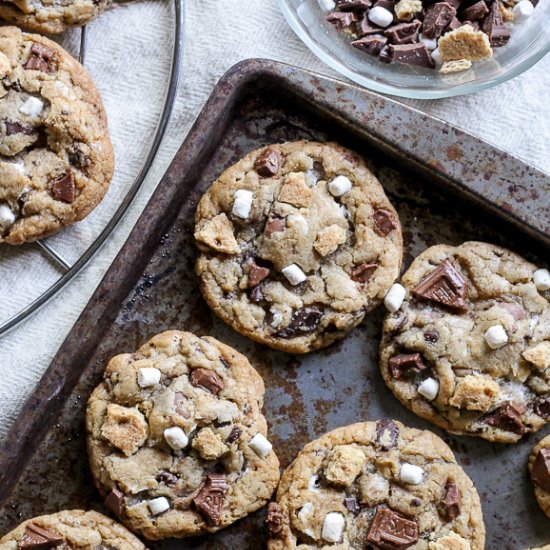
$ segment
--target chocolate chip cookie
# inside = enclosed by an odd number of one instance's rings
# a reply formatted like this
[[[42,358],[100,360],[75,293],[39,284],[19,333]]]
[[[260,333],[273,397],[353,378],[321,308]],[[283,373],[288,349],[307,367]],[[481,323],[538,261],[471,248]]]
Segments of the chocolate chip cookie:
[[[94,511],[71,510],[34,518],[23,523],[18,527],[0,539],[0,550],[47,549],[68,550],[84,549],[89,550],[146,550],[145,546],[131,533],[121,525],[106,517]]]
[[[449,447],[439,438],[430,432],[409,428],[396,421],[382,420],[376,422],[359,423],[337,429],[307,445],[283,474],[277,493],[277,502],[269,505],[267,522],[270,535],[269,550],[289,550],[299,548],[334,548],[350,550],[362,550],[366,548],[422,550],[480,550],[484,549],[485,533],[479,496],[471,481],[456,461]]]
[[[403,404],[420,416],[453,433],[475,435],[492,441],[511,443],[518,441],[525,433],[537,431],[550,419],[550,274],[506,249],[480,242],[468,242],[456,247],[442,245],[431,247],[421,254],[402,277],[403,299],[385,319],[381,349],[381,369],[385,382]]]
[[[61,2],[54,2],[46,0],[7,0],[0,2],[0,18],[32,31],[55,34],[60,33],[71,27],[83,26],[99,15],[111,4],[111,0],[65,0]]]
[[[358,155],[338,145],[301,141],[268,146],[254,151],[225,171],[202,197],[196,215],[195,238],[200,251],[196,266],[204,297],[217,315],[239,332],[257,341],[288,352],[303,353],[326,346],[347,334],[380,302],[399,273],[402,255],[402,235],[398,217],[379,183]]]
[[[536,498],[542,510],[550,519],[550,435],[540,441],[535,447],[530,457],[528,466],[531,478],[534,485]]]
[[[0,243],[19,244],[45,237],[89,214],[104,196],[113,174],[114,164],[113,148],[109,139],[106,116],[99,93],[85,69],[57,44],[41,36],[23,33],[17,27],[2,27],[0,34]]]
[[[101,385],[96,388],[89,401],[86,420],[90,463],[94,478],[107,507],[129,528],[152,540],[173,537],[182,537],[217,531],[263,506],[271,496],[279,480],[279,462],[267,437],[267,424],[261,412],[264,393],[264,382],[243,355],[212,338],[200,338],[187,332],[169,331],[154,337],[135,353],[118,355],[109,362]]]

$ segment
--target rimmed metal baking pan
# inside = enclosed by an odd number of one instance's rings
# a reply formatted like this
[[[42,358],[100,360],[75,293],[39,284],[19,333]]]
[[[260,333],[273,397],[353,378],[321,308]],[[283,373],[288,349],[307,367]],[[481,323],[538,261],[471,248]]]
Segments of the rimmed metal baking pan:
[[[265,410],[275,448],[285,467],[306,442],[333,428],[365,419],[396,418],[410,425],[435,430],[449,443],[481,494],[488,534],[487,549],[518,550],[550,541],[550,524],[537,506],[526,473],[526,458],[541,433],[512,446],[497,445],[471,438],[448,436],[406,411],[383,385],[377,365],[382,310],[375,311],[345,340],[317,353],[298,357],[269,350],[242,337],[214,317],[200,297],[194,273],[193,216],[198,199],[218,174],[250,150],[268,143],[299,139],[335,140],[365,155],[400,214],[405,236],[405,268],[422,249],[439,242],[458,243],[470,239],[486,240],[514,249],[540,265],[548,255],[550,239],[550,177],[482,141],[442,121],[365,90],[290,66],[263,60],[249,60],[234,67],[219,82],[128,239],[0,448],[0,532],[6,532],[22,519],[68,507],[103,508],[88,471],[83,426],[85,403],[111,355],[134,350],[157,332],[173,327],[213,336],[245,353],[263,376],[267,388]],[[264,548],[263,510],[214,535],[191,540],[154,544],[153,548],[248,549]]]

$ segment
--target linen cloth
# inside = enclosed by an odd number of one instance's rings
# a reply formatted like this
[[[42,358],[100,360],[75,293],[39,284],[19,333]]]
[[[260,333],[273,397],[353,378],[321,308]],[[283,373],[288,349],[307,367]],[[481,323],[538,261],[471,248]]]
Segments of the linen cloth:
[[[272,58],[340,78],[308,51],[286,24],[274,0],[186,0],[186,33],[181,83],[167,132],[152,168],[140,192],[121,223],[99,253],[71,283],[47,305],[0,340],[0,441],[12,426],[22,405],[37,383],[122,245],[218,79],[236,62],[251,57]],[[115,177],[105,200],[87,219],[48,241],[71,263],[93,240],[113,212],[139,170],[162,106],[170,65],[174,8],[170,0],[145,0],[116,5],[87,27],[88,49],[85,63],[101,90],[107,110],[117,160]],[[496,88],[473,95],[434,101],[404,100],[410,105],[438,116],[493,143],[545,171],[550,173],[550,104],[547,90],[550,83],[550,55],[526,73]],[[0,319],[4,319],[51,283],[58,271],[32,244],[16,252],[0,247]],[[76,52],[79,33],[71,30],[61,41]]]

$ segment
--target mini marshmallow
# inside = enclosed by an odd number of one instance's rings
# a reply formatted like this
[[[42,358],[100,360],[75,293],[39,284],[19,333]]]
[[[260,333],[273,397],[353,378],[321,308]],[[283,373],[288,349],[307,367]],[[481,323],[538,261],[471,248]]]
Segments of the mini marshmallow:
[[[168,445],[174,450],[180,450],[184,448],[188,445],[188,438],[182,428],[173,426],[164,430],[164,437]]]
[[[387,293],[384,299],[384,304],[387,310],[393,313],[399,310],[402,304],[406,294],[405,288],[399,283],[394,283],[390,289]]]
[[[300,520],[304,523],[306,523],[309,518],[309,516],[313,513],[314,509],[314,507],[312,503],[308,502],[306,502],[300,509],[297,515]]]
[[[282,314],[279,310],[272,308],[271,307],[270,311],[272,314],[272,319],[270,325],[274,328],[276,328],[282,324],[283,318]]]
[[[25,165],[23,161],[19,160],[12,163],[10,163],[10,166],[17,172],[21,174],[25,174]]]
[[[253,194],[250,190],[240,189],[234,193],[234,201],[232,210],[232,214],[240,218],[244,219],[248,219],[251,210],[253,198]]]
[[[431,56],[436,65],[437,66],[441,66],[443,63],[442,57],[440,52],[438,48],[437,48],[432,51],[431,52]]]
[[[380,6],[374,6],[368,13],[368,19],[376,25],[384,28],[389,26],[393,21],[393,14],[388,10]]]
[[[5,202],[0,205],[0,228],[3,232],[10,227],[14,223],[16,219],[15,215],[11,209]]]
[[[308,482],[308,489],[314,491],[319,491],[320,481],[319,482],[319,477],[318,475],[315,475],[311,476]]]
[[[249,444],[250,448],[252,448],[256,454],[262,458],[266,458],[272,448],[272,444],[259,432],[250,440]]]
[[[298,265],[294,264],[290,264],[290,265],[282,269],[282,272],[289,282],[293,285],[297,285],[303,282],[307,278],[305,274]]]
[[[439,391],[439,382],[432,378],[427,378],[420,384],[417,391],[421,395],[427,399],[431,401],[435,399]]]
[[[342,196],[348,192],[352,187],[352,182],[346,176],[340,175],[330,181],[328,185],[328,189],[331,194],[336,197]]]
[[[323,11],[330,11],[334,9],[336,5],[334,1],[335,0],[318,0],[318,2],[320,6]]]
[[[533,281],[538,291],[545,291],[550,290],[550,273],[548,269],[537,269],[533,274]]]
[[[42,111],[44,107],[43,102],[39,99],[35,97],[29,97],[25,103],[19,108],[19,111],[24,114],[33,117],[39,115]]]
[[[413,485],[420,485],[423,481],[423,476],[424,472],[422,468],[408,463],[402,463],[400,471],[400,478],[402,482]]]
[[[168,499],[164,497],[159,497],[154,499],[153,499],[148,502],[148,506],[150,510],[153,515],[158,515],[168,510],[170,506]]]
[[[505,345],[508,341],[508,336],[503,326],[499,324],[490,327],[485,333],[484,337],[487,343],[491,349],[496,349],[500,348]]]
[[[528,18],[534,13],[535,7],[530,0],[521,0],[513,7],[512,12],[514,16],[514,23],[520,22]]]
[[[436,49],[437,47],[437,39],[428,38],[421,33],[419,35],[419,41],[425,45],[428,50],[432,51]]]
[[[145,388],[153,386],[159,383],[161,378],[161,371],[156,368],[141,368],[138,372],[138,384],[141,388]]]
[[[322,532],[322,538],[327,541],[332,543],[336,543],[340,541],[344,529],[345,523],[344,517],[341,513],[335,512],[331,512],[326,515],[323,523]]]

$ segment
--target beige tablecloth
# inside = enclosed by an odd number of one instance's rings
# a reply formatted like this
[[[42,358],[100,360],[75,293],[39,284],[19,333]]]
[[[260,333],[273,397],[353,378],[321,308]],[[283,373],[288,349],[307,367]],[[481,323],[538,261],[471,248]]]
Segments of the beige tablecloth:
[[[220,76],[235,63],[245,58],[262,57],[284,61],[335,76],[308,51],[287,26],[273,0],[186,0],[186,41],[181,84],[168,131],[152,169],[140,193],[124,219],[104,248],[62,293],[39,312],[0,340],[0,439],[10,429],[23,402],[28,397],[128,235],[167,166]],[[147,0],[117,5],[89,26],[89,47],[86,63],[102,91],[109,117],[117,158],[116,175],[106,200],[89,218],[51,240],[69,261],[74,261],[83,247],[91,242],[134,177],[148,148],[150,137],[160,110],[169,69],[170,32],[173,27],[173,9],[170,0]],[[521,76],[492,90],[469,96],[436,101],[407,101],[418,108],[434,114],[490,141],[550,173],[550,106],[547,89],[550,84],[550,61],[549,57]],[[57,270],[32,245],[15,254],[0,250],[0,319],[49,283]],[[76,41],[79,33],[71,33]]]

